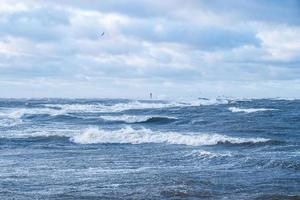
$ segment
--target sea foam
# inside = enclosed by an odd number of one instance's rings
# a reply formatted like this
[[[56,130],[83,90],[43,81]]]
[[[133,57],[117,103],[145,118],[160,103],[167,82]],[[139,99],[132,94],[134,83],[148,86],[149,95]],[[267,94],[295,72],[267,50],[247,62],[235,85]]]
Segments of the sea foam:
[[[201,106],[214,105],[223,104],[227,104],[228,102],[227,100],[223,99],[199,99],[194,101],[178,102],[174,101],[156,102],[132,101],[125,103],[119,103],[110,105],[97,103],[98,104],[44,104],[45,107],[50,108],[58,108],[67,112],[120,112],[128,110],[152,109],[156,109],[176,107],[180,107]]]
[[[209,159],[215,158],[230,157],[235,156],[230,152],[211,152],[203,150],[194,150],[190,153],[186,155],[188,156],[199,157],[204,159],[208,158]]]
[[[34,115],[43,114],[47,114],[51,116],[53,116],[65,114],[65,111],[61,110],[56,110],[48,108],[21,108],[19,109],[9,110],[3,111],[0,113],[0,117],[3,118],[16,119],[20,119],[25,115]]]
[[[59,108],[66,111],[67,112],[119,112],[127,110],[138,109],[154,109],[172,107],[180,106],[181,104],[173,102],[161,103],[149,103],[137,101],[130,101],[132,102],[124,103],[119,103],[110,105],[100,104],[101,103],[95,104],[45,104],[46,107],[51,108]]]
[[[106,121],[112,121],[130,123],[137,123],[146,122],[155,121],[170,120],[174,120],[178,119],[174,117],[162,116],[152,116],[134,115],[119,115],[117,116],[101,116],[100,119],[102,119]]]
[[[121,129],[115,130],[104,130],[96,128],[89,128],[85,130],[80,134],[76,135],[70,139],[72,142],[82,144],[105,143],[117,143],[121,144],[123,143],[132,144],[155,143],[180,144],[194,146],[211,145],[215,145],[219,143],[231,143],[235,144],[246,143],[252,143],[265,142],[269,139],[259,138],[245,138],[233,137],[219,134],[197,133],[190,133],[168,132],[153,131],[145,128],[138,129],[134,129],[129,126]]]
[[[125,103],[119,103],[110,105],[98,103],[96,104],[43,104],[44,107],[36,108],[19,108],[11,110],[11,109],[0,111],[0,118],[21,119],[25,115],[31,115],[46,114],[51,116],[62,115],[70,113],[80,113],[84,112],[95,113],[114,113],[129,110],[154,109],[158,109],[176,107],[202,106],[209,105],[226,104],[227,102],[226,100],[214,99],[206,99],[208,100],[198,99],[200,100],[185,102],[171,102],[173,101],[165,102],[156,102],[132,101]],[[140,122],[147,120],[154,116],[137,117],[133,117],[125,116],[122,118],[119,117],[121,120],[129,123]],[[104,120],[113,121],[115,120],[114,117],[103,117]],[[164,118],[171,118],[169,117],[163,117]]]
[[[242,108],[232,107],[227,108],[232,112],[236,113],[237,112],[253,113],[254,112],[270,111],[275,110],[275,109],[259,108]]]

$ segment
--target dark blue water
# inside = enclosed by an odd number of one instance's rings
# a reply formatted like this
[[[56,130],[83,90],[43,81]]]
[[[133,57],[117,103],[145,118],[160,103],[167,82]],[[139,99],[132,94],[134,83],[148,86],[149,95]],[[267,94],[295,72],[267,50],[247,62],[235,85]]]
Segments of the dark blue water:
[[[300,100],[263,99],[259,100],[199,100],[190,102],[142,101],[125,100],[43,99],[0,99],[0,199],[300,199]]]

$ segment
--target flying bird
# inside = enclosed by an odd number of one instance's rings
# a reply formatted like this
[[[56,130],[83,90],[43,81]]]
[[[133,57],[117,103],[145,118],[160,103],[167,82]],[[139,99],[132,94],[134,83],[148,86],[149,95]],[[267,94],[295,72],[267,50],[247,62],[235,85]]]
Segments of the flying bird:
[[[102,32],[101,37],[103,37],[105,33],[106,32]]]

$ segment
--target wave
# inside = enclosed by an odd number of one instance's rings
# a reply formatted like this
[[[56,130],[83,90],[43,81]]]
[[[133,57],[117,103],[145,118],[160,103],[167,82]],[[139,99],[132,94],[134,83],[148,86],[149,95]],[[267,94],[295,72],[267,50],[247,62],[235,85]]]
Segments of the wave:
[[[24,115],[25,111],[25,109],[17,109],[19,110],[7,111],[2,111],[2,113],[0,113],[0,117],[2,118],[15,119],[19,119]]]
[[[63,115],[67,115],[71,113],[80,113],[84,112],[93,113],[113,113],[125,111],[130,110],[153,109],[157,109],[178,107],[201,106],[224,104],[228,103],[228,101],[223,99],[199,99],[195,101],[183,102],[151,101],[147,102],[143,101],[131,101],[126,103],[108,104],[95,103],[91,104],[81,104],[77,103],[73,104],[42,104],[43,107],[35,108],[18,108],[14,110],[8,109],[0,112],[0,118],[18,119],[22,119],[25,115],[47,115],[52,116]],[[137,122],[163,120],[156,116],[148,118],[148,116],[142,119],[138,119],[133,117],[125,117],[121,120],[129,123],[133,123]],[[107,118],[103,120],[115,121],[114,119],[110,119]],[[163,116],[162,118],[167,118]]]
[[[239,112],[251,113],[255,112],[270,111],[275,110],[275,109],[259,108],[242,108],[232,107],[227,108],[232,112],[234,113]]]
[[[22,120],[20,119],[0,119],[0,127],[11,127],[16,126],[22,124]]]
[[[153,109],[179,106],[181,104],[171,103],[150,103],[132,102],[127,104],[125,103],[121,103],[112,105],[94,104],[45,104],[43,108],[22,108],[14,110],[6,110],[0,112],[0,118],[20,119],[26,115],[47,115],[51,116],[66,115],[69,113],[80,113],[84,112],[93,113],[102,113],[111,112],[111,113],[134,109]],[[138,117],[134,118],[135,117],[122,117],[121,121],[135,121],[139,121]],[[113,117],[109,118],[110,117],[103,117],[104,120],[108,120],[113,121]],[[141,119],[141,121],[148,120],[146,119]]]
[[[192,106],[205,106],[214,105],[227,104],[231,102],[231,100],[227,99],[223,99],[219,98],[215,99],[199,98],[197,98],[199,99],[195,101],[191,101],[187,103],[191,105]]]
[[[12,110],[14,111],[8,110],[0,114],[0,125],[2,124],[6,126],[10,126],[12,125],[19,124],[25,119],[38,119],[42,120],[57,119],[83,119],[81,120],[90,119],[96,119],[94,120],[101,119],[107,121],[115,122],[136,123],[159,122],[166,122],[178,119],[174,117],[162,116],[154,116],[132,115],[120,115],[112,116],[114,115],[95,117],[87,116],[83,116],[77,115],[70,110],[60,110],[48,108],[21,108],[23,109]]]
[[[160,122],[176,120],[178,118],[173,117],[163,116],[147,116],[129,115],[121,115],[119,116],[101,116],[100,118],[106,121],[120,122],[131,123],[137,123],[154,122]]]
[[[52,116],[62,115],[65,114],[65,111],[61,110],[55,110],[47,108],[20,108],[22,109],[12,110],[6,110],[5,112],[1,113],[0,112],[0,116],[1,118],[16,119],[20,119],[26,115],[41,115],[46,114]]]
[[[219,134],[187,133],[171,132],[167,132],[153,131],[149,129],[141,128],[143,129],[134,129],[129,126],[128,127],[116,130],[104,130],[96,128],[89,128],[85,130],[81,133],[70,138],[70,140],[75,143],[82,144],[107,143],[132,144],[155,143],[178,144],[195,146],[210,145],[215,145],[221,143],[230,143],[234,144],[249,143],[260,143],[269,141],[268,139],[260,138],[246,138],[232,137],[224,135]]]
[[[22,120],[20,119],[23,115],[25,113],[21,110],[16,110],[18,111],[7,112],[9,111],[1,111],[0,116],[0,127],[10,127],[18,125],[22,123]]]
[[[127,103],[119,103],[110,105],[100,104],[101,103],[95,104],[44,104],[45,107],[49,108],[65,110],[67,112],[120,112],[128,110],[151,109],[156,109],[176,107],[202,106],[209,105],[227,104],[229,100],[223,99],[197,99],[199,100],[185,102],[165,101],[164,102],[160,101],[159,102],[155,101],[150,102],[136,101],[131,101]]]
[[[188,156],[199,157],[204,159],[208,158],[209,159],[218,158],[227,157],[231,157],[235,156],[230,152],[222,153],[211,152],[202,150],[193,150],[192,152],[187,155]]]
[[[77,134],[78,134],[82,131],[78,130],[72,130],[65,127],[57,128],[48,128],[46,127],[41,130],[42,129],[38,128],[32,127],[33,128],[25,129],[20,129],[8,132],[4,132],[1,134],[0,135],[0,139],[7,139],[11,140],[16,139],[45,138],[50,138],[54,137],[61,138],[70,138]]]
[[[50,108],[58,108],[67,112],[93,112],[91,113],[98,112],[121,112],[126,110],[141,109],[154,109],[172,107],[176,107],[181,105],[180,103],[172,102],[168,102],[162,103],[154,102],[150,103],[137,101],[131,101],[133,102],[123,103],[119,103],[110,105],[100,104],[50,104],[46,104],[43,106]]]

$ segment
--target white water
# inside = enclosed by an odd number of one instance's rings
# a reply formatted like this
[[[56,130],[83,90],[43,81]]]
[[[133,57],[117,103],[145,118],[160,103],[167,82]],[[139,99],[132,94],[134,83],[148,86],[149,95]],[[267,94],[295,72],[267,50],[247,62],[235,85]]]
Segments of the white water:
[[[89,128],[85,130],[81,133],[72,137],[71,136],[71,141],[77,143],[82,144],[105,143],[125,143],[132,144],[155,143],[180,144],[196,146],[207,145],[213,145],[226,142],[238,144],[239,143],[250,143],[265,142],[269,139],[259,138],[246,138],[232,137],[224,135],[218,134],[191,133],[167,132],[153,131],[149,129],[141,128],[143,129],[134,129],[129,126],[128,127],[116,130],[111,131],[94,128]]]
[[[226,104],[229,102],[226,100],[219,99],[199,100],[201,99],[193,101],[187,102],[147,102],[133,101],[126,103],[119,103],[111,105],[97,104],[45,104],[46,107],[51,108],[59,108],[66,111],[67,112],[120,112],[133,109],[157,109],[162,108],[179,107],[198,106],[213,105],[222,104]]]
[[[204,100],[200,98],[199,100],[187,102],[147,102],[133,101],[126,103],[119,103],[111,105],[97,104],[44,104],[45,108],[22,108],[12,109],[0,110],[0,118],[16,119],[20,119],[26,114],[32,115],[37,114],[47,114],[51,116],[62,115],[68,113],[89,112],[93,113],[102,112],[120,112],[133,109],[154,109],[176,107],[203,106],[210,105],[225,104],[229,102],[227,100],[213,99]],[[118,118],[121,120],[129,123],[140,122],[147,120],[151,118],[151,116],[137,117],[124,116]],[[105,120],[113,121],[119,119],[112,117],[101,117]]]
[[[188,156],[198,157],[206,159],[205,158],[211,159],[212,158],[228,157],[232,157],[234,155],[230,152],[219,153],[217,152],[212,152],[201,150],[193,150],[192,152],[187,155]]]
[[[239,112],[251,113],[255,112],[270,111],[275,110],[275,109],[259,108],[242,108],[232,107],[227,108],[232,112],[234,113]]]
[[[180,106],[181,104],[173,102],[167,103],[147,103],[136,101],[131,101],[133,102],[124,103],[120,103],[111,105],[97,104],[46,104],[45,106],[49,108],[59,108],[66,111],[67,112],[119,112],[127,110],[136,109],[151,109],[160,108],[173,107]]]
[[[0,117],[3,118],[18,119],[20,119],[26,114],[32,115],[37,114],[48,114],[52,116],[58,115],[65,114],[65,111],[63,110],[56,110],[48,108],[20,108],[16,109],[8,109],[0,112]]]
[[[120,115],[118,116],[101,116],[100,118],[107,121],[120,121],[128,123],[132,123],[145,122],[150,119],[153,118],[159,118],[164,119],[162,118],[169,119],[178,119],[174,117],[162,116],[152,116],[134,115]]]

